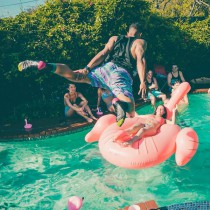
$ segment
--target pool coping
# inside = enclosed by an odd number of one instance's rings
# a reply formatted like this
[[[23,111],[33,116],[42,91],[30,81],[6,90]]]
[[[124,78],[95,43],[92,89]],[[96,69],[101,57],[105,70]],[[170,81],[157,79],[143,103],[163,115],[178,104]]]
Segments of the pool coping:
[[[47,138],[58,136],[62,136],[81,131],[93,127],[94,123],[90,123],[86,122],[80,120],[75,122],[70,121],[67,125],[62,125],[59,123],[51,127],[41,128],[42,127],[37,128],[37,132],[34,130],[28,132],[23,130],[11,130],[12,135],[5,132],[5,134],[1,132],[0,135],[0,142],[24,141],[41,140],[43,140]],[[138,108],[146,105],[150,103],[149,101],[145,102],[142,100],[138,99],[137,101],[136,99],[136,108]],[[197,89],[191,92],[191,93],[195,94],[202,93],[206,93],[208,92],[208,88],[206,89]]]
[[[44,128],[39,127],[35,131],[34,127],[31,131],[26,131],[22,128],[18,130],[17,129],[11,130],[11,134],[7,133],[9,132],[0,132],[0,142],[6,142],[21,141],[44,140],[44,139],[53,137],[58,136],[62,136],[82,131],[90,128],[94,126],[95,122],[91,123],[89,123],[85,121],[80,121],[83,119],[79,118],[78,121],[74,118],[73,120],[69,119],[67,124],[66,125],[62,125],[59,123],[51,127],[47,126]],[[150,102],[145,102],[142,100],[136,100],[136,108],[141,107],[139,106],[144,106]]]

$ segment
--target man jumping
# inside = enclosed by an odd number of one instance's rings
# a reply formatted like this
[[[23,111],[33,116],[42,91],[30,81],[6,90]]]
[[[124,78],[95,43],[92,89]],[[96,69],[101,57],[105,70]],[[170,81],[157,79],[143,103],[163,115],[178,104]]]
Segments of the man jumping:
[[[67,79],[73,82],[84,83],[90,84],[94,87],[104,88],[109,90],[117,97],[113,100],[113,104],[117,116],[116,120],[119,127],[123,124],[126,117],[126,111],[130,117],[135,117],[135,103],[132,91],[133,76],[137,68],[140,81],[139,95],[142,91],[143,95],[146,91],[146,87],[144,82],[145,76],[146,62],[145,57],[145,53],[147,45],[145,40],[141,39],[142,31],[139,23],[134,23],[130,25],[127,35],[113,36],[108,41],[103,50],[98,53],[87,65],[85,68],[73,71],[65,64],[53,63],[48,63],[41,61],[33,61],[27,60],[19,63],[18,68],[20,72],[31,67],[36,67],[40,70],[44,69],[53,71],[54,73]]]

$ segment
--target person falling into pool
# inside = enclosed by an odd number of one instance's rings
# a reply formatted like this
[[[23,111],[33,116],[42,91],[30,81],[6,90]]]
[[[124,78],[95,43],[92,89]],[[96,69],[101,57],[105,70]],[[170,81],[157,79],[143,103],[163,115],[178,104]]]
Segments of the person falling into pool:
[[[65,114],[66,117],[71,117],[75,112],[87,120],[87,122],[91,123],[94,121],[92,120],[97,120],[97,119],[92,113],[88,105],[88,101],[86,99],[82,94],[82,93],[76,91],[76,86],[73,84],[69,84],[68,90],[69,92],[64,95]],[[89,117],[88,115],[89,113]]]
[[[123,138],[126,141],[122,143],[123,146],[127,146],[131,145],[136,141],[146,136],[151,136],[155,135],[160,127],[164,124],[175,124],[176,116],[175,114],[177,107],[172,111],[172,120],[168,120],[166,119],[167,113],[166,107],[163,105],[159,105],[155,110],[154,114],[152,115],[139,116],[139,123],[137,123],[125,130],[125,132],[118,134],[115,135],[114,140],[116,142],[121,143]]]
[[[113,105],[117,116],[116,120],[119,127],[123,124],[126,117],[126,111],[129,115],[129,117],[135,117],[135,103],[132,91],[132,85],[133,81],[132,77],[137,68],[140,81],[139,94],[142,93],[143,97],[146,90],[146,86],[144,82],[146,64],[145,53],[147,46],[146,40],[141,39],[142,33],[141,27],[139,23],[134,23],[130,25],[127,35],[113,36],[111,37],[103,49],[82,69],[72,71],[66,64],[52,63],[48,63],[41,61],[40,62],[27,60],[19,63],[18,70],[22,71],[31,67],[36,67],[40,70],[44,69],[53,71],[56,74],[74,82],[83,83],[87,83],[93,86],[111,90],[116,97],[113,101]]]

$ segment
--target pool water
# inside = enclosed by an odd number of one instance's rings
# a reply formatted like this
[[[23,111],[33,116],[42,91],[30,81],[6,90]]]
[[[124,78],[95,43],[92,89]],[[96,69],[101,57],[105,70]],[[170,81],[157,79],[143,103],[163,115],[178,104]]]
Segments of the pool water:
[[[0,143],[0,209],[4,207],[10,209],[24,209],[61,210],[67,208],[67,199],[74,194],[85,198],[82,209],[87,210],[110,210],[140,202],[153,199],[157,202],[159,206],[165,206],[177,203],[196,201],[210,200],[210,138],[210,95],[206,94],[189,95],[190,106],[184,108],[178,116],[178,122],[181,127],[189,126],[195,129],[199,137],[199,147],[197,152],[193,159],[185,166],[179,168],[176,164],[173,156],[163,163],[152,168],[140,170],[129,170],[117,167],[109,163],[102,158],[98,149],[98,143],[87,144],[84,140],[85,135],[90,129],[64,136],[49,138],[44,140],[17,142]],[[138,110],[139,114],[147,114],[152,112],[152,106],[148,105]]]

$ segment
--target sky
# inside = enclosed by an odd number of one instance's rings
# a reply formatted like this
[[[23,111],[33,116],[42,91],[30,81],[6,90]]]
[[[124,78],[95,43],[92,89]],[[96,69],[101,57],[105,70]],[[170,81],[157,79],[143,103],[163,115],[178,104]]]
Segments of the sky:
[[[22,11],[24,11],[28,9],[32,8],[44,3],[46,1],[44,0],[0,0],[0,18],[9,17],[13,17],[18,14]]]

